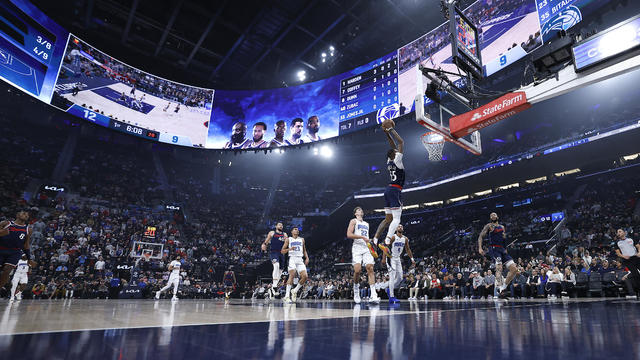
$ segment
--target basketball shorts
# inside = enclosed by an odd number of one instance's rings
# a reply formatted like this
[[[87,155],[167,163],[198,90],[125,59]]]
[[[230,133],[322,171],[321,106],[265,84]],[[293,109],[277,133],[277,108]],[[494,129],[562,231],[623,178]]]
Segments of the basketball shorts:
[[[0,265],[9,264],[15,267],[20,259],[21,259],[23,253],[22,250],[0,250]]]
[[[27,284],[28,282],[28,278],[27,274],[15,274],[12,280],[12,283],[23,284]]]
[[[172,275],[174,274],[170,275],[168,280],[168,284],[179,284],[180,276],[178,275]]]
[[[401,282],[403,278],[403,272],[402,263],[400,259],[398,258],[392,258],[388,259],[388,269],[389,277],[391,280],[393,275],[394,285],[393,283],[394,288],[398,286]]]
[[[352,246],[352,262],[355,266],[355,264],[360,264],[365,265],[374,264],[374,259],[370,251],[367,246],[358,245],[360,246]]]
[[[294,270],[299,273],[307,271],[306,266],[302,257],[290,257],[289,260],[288,269],[289,271]]]
[[[501,263],[505,266],[510,266],[510,264],[514,262],[513,261],[512,257],[507,253],[506,249],[502,247],[492,246],[490,244],[488,251],[488,255],[497,263],[495,264]]]
[[[285,258],[283,254],[279,252],[272,251],[270,254],[270,256],[272,264],[278,263],[280,264],[280,268],[281,270],[284,269],[285,262]]]
[[[224,284],[225,287],[233,287],[233,282],[231,281],[225,281]]]
[[[384,207],[386,209],[402,209],[401,193],[401,189],[393,186],[387,186],[384,193],[385,204]]]

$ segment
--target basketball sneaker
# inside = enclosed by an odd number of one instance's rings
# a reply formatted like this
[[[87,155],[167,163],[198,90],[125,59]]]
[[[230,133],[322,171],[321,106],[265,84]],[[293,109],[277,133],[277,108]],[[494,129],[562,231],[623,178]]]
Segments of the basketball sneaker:
[[[291,300],[294,304],[296,302],[297,298],[297,292],[292,289],[291,292]]]
[[[283,299],[283,303],[288,304],[292,303],[291,298],[289,296],[285,296]]]
[[[367,242],[367,246],[371,253],[371,254],[374,258],[374,259],[378,258],[378,254],[373,245],[369,242]]]
[[[395,297],[390,297],[389,300],[389,304],[398,304],[401,302]]]
[[[355,293],[357,294],[354,294],[354,298],[353,299],[356,304],[360,304],[361,302],[361,298],[359,293]]]
[[[377,304],[380,303],[380,297],[375,294],[369,299],[369,303]]]
[[[392,256],[391,255],[389,249],[385,244],[381,243],[379,243],[378,246],[385,254],[388,257]]]
[[[178,297],[177,297],[174,295],[171,300],[174,301],[178,301]]]
[[[155,299],[158,300],[160,299],[160,291],[157,291],[155,295]]]

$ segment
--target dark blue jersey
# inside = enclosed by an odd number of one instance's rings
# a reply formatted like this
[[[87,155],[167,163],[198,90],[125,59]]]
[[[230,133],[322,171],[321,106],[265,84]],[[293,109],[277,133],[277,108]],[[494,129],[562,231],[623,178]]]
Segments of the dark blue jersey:
[[[9,234],[0,238],[0,250],[19,250],[23,249],[27,236],[28,225],[19,225],[11,222],[4,228],[8,228]]]
[[[489,246],[493,246],[506,247],[505,230],[504,226],[500,225],[495,225],[493,230],[490,231],[488,236],[489,236],[488,242]]]
[[[396,153],[396,156],[394,160],[388,159],[387,163],[387,167],[390,175],[390,181],[389,185],[401,188],[404,186],[405,180],[405,172],[402,160],[404,154],[400,153]]]
[[[285,238],[284,233],[280,232],[274,231],[274,234],[271,240],[271,251],[280,253],[284,244]]]

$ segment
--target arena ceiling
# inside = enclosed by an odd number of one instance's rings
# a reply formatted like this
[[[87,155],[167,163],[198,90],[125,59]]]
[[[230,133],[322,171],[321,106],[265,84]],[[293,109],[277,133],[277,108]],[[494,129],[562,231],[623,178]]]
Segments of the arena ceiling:
[[[244,1],[218,0],[212,1],[176,0],[169,1],[151,0],[78,0],[66,1],[32,0],[35,5],[72,33],[114,57],[146,71],[174,80],[199,86],[228,89],[237,88],[265,88],[297,85],[296,72],[306,70],[308,82],[348,70],[388,53],[409,42],[443,22],[439,0],[304,0]],[[329,54],[330,45],[336,49],[324,64],[321,57],[323,52]],[[473,0],[465,0],[462,5],[466,6]]]

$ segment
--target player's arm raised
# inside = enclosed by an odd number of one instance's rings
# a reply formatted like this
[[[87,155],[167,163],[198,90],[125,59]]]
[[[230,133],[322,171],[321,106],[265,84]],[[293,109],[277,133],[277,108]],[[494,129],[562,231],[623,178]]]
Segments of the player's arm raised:
[[[5,236],[9,234],[8,225],[9,225],[9,221],[3,220],[5,221],[0,222],[0,236]]]
[[[399,153],[403,153],[403,147],[404,143],[402,138],[400,136],[395,129],[391,128],[387,134],[389,137],[389,133],[392,135],[395,140],[395,142],[397,145],[396,149]]]
[[[408,238],[406,238],[405,241],[405,250],[407,254],[410,258],[413,266],[415,267],[416,264],[410,247]]]
[[[286,254],[288,253],[290,249],[289,246],[289,240],[287,237],[285,240],[282,248],[281,251],[282,254]]]
[[[489,229],[490,224],[486,224],[480,234],[478,238],[478,253],[479,251],[480,255],[484,255],[484,251],[482,247],[483,239],[486,235]]]
[[[367,242],[371,241],[370,240],[369,238],[364,236],[358,235],[356,235],[354,231],[355,231],[356,219],[351,219],[351,220],[348,227],[346,237],[353,240],[357,239],[361,239]]]
[[[267,236],[265,240],[262,244],[261,247],[262,251],[267,251],[267,247],[270,243],[272,236],[273,238],[274,231],[270,231]]]

